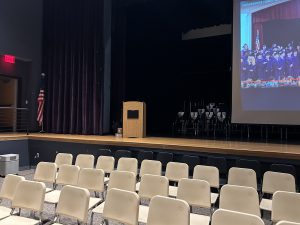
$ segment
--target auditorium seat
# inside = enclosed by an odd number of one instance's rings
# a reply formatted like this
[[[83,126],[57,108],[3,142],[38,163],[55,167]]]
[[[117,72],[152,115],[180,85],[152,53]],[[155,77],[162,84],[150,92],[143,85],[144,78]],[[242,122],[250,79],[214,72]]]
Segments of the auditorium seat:
[[[0,220],[0,225],[21,225],[19,224],[34,225],[41,224],[41,214],[43,210],[43,206],[45,195],[46,188],[45,184],[41,182],[29,181],[24,180],[20,182],[17,186],[12,201],[12,209],[27,210],[34,212],[38,215],[38,219],[34,218],[25,217],[15,214]]]
[[[115,153],[114,157],[115,159],[115,167],[117,167],[118,160],[123,157],[130,158],[132,157],[132,155],[131,151],[125,150],[117,150]]]
[[[78,154],[76,158],[75,165],[80,167],[81,168],[94,168],[94,163],[95,157],[93,155],[87,154]]]
[[[288,173],[294,176],[295,180],[296,178],[296,170],[295,166],[291,165],[283,164],[272,164],[270,167],[270,171],[284,173]]]
[[[275,223],[283,220],[293,222],[300,223],[300,215],[299,211],[300,201],[300,194],[298,193],[290,192],[278,191],[274,193],[274,194],[272,202],[272,207],[271,220]]]
[[[233,185],[226,184],[228,185],[224,185],[221,189],[220,196],[220,201],[219,208],[234,211],[251,214],[256,216],[261,217],[261,215],[259,205],[259,197],[257,192],[254,188],[250,187],[246,187]]]
[[[127,191],[113,188],[108,191],[106,199],[106,202],[104,206],[102,217],[104,220],[104,224],[108,225],[110,220],[111,221],[117,222],[119,223],[129,225],[138,225],[139,203],[139,196],[134,192]]]
[[[211,194],[210,193],[210,186],[208,182],[206,181],[199,180],[195,179],[188,179],[184,178],[179,181],[178,186],[178,190],[177,197],[175,198],[186,201],[190,206],[190,224],[207,225],[211,224],[210,223],[210,216],[201,215],[192,213],[192,207],[202,208],[209,209],[211,214],[212,214],[212,210],[210,198]]]
[[[256,173],[259,185],[260,184],[261,184],[262,179],[260,178],[262,178],[261,169],[261,163],[257,160],[240,159],[239,158],[236,162],[236,167],[243,168],[253,169]]]
[[[169,180],[164,176],[152,175],[146,174],[142,176],[140,186],[139,195],[141,200],[151,200],[154,196],[158,195],[168,197],[169,191]],[[145,205],[140,205],[139,208],[139,222],[144,223],[146,223],[148,215],[149,207]]]
[[[162,163],[160,161],[152,160],[143,160],[140,169],[139,178],[140,178],[146,174],[156,175],[160,176],[162,173]],[[140,182],[139,181],[136,185],[136,190],[139,191]]]
[[[47,184],[51,184],[53,188],[46,188],[46,192],[52,191],[55,187],[56,178],[57,166],[55,163],[45,162],[39,162],[36,168],[33,179],[35,181],[43,182]]]
[[[97,150],[98,156],[112,156],[112,153],[110,149],[99,149]]]
[[[188,178],[189,174],[189,168],[187,164],[185,163],[173,162],[169,162],[167,165],[165,175],[169,180],[169,181],[173,182],[178,183],[180,179],[184,178]],[[176,197],[177,195],[177,187],[175,186],[170,185],[169,190],[169,195],[173,197]]]
[[[212,217],[212,220],[211,225],[265,225],[262,219],[259,217],[258,216],[244,213],[233,211],[221,209],[219,209],[215,211]]]
[[[262,190],[262,195],[264,198],[264,194],[268,194],[272,195],[277,191],[279,191],[296,192],[296,188],[295,179],[291,174],[285,173],[281,173],[277,172],[267,171],[264,175],[263,179]],[[261,210],[271,211],[272,209],[272,199],[262,198],[260,205]]]
[[[158,225],[156,224],[163,225],[190,225],[190,210],[189,206],[185,201],[161,196],[154,196],[150,202],[147,223],[145,224],[150,225]]]
[[[300,223],[296,223],[287,221],[281,221],[276,224],[277,225],[300,225]]]
[[[64,164],[68,165],[72,165],[73,157],[73,155],[68,153],[59,153],[56,155],[55,162],[56,166],[57,164],[58,169],[62,166],[60,165],[64,165]]]
[[[219,181],[219,171],[217,167],[209,166],[197,165],[194,169],[193,175],[193,179],[197,179],[207,181],[210,185],[211,188],[217,189],[218,193],[211,192],[211,202],[214,206],[219,196],[219,190],[220,186]]]
[[[104,201],[104,193],[105,189],[104,184],[104,171],[100,169],[96,169],[85,168],[81,169],[80,168],[78,179],[77,186],[83,188],[87,189],[91,192],[95,192],[95,197],[90,197],[89,204],[89,209],[93,208],[95,206],[103,201]],[[98,194],[101,194],[101,198],[98,197]]]
[[[115,188],[128,191],[135,192],[136,181],[136,177],[134,173],[133,172],[123,171],[112,171],[110,176],[110,180],[108,184],[107,191],[108,191],[113,188]],[[92,220],[95,213],[100,214],[102,214],[105,203],[106,202],[102,202],[99,206],[95,207],[92,211]]]
[[[25,179],[24,177],[10,174],[8,174],[4,179],[4,180],[1,187],[0,194],[0,200],[8,200],[10,203],[10,205],[12,200],[13,200],[15,192],[19,183],[22,181],[26,180]],[[0,206],[0,219],[2,219],[10,215],[12,209],[4,206]]]
[[[151,151],[140,151],[138,155],[138,161],[140,165],[144,160],[153,160],[153,152]]]
[[[67,185],[62,188],[60,197],[56,209],[56,217],[53,225],[62,225],[59,220],[61,216],[77,220],[79,225],[79,223],[87,224],[88,220],[88,211],[90,194],[88,190],[86,189]],[[76,207],[73,206],[76,205]]]
[[[73,165],[62,165],[59,170],[58,173],[57,179],[56,180],[56,184],[59,185],[71,185],[76,186],[78,181],[79,170],[80,170],[79,166]],[[57,204],[59,199],[60,194],[60,190],[53,190],[53,191],[46,193],[45,200],[46,203],[55,204]]]
[[[141,199],[144,199],[149,200],[156,195],[166,196],[167,198],[169,191],[169,181],[166,176],[162,176],[146,174],[141,177],[140,188],[138,193]]]
[[[164,152],[159,152],[157,155],[157,156],[156,160],[160,161],[162,163],[163,169],[164,169],[167,164],[172,161],[173,161],[173,155],[172,153]]]
[[[228,176],[228,184],[240,186],[253,187],[256,191],[257,189],[257,177],[255,172],[253,169],[233,167],[229,169]]]
[[[108,183],[109,179],[109,175],[114,169],[115,161],[114,157],[110,156],[99,156],[97,160],[96,167],[96,169],[102,169],[104,171],[105,175],[104,180],[105,184]]]
[[[181,162],[185,163],[189,166],[190,174],[191,176],[194,169],[194,167],[200,164],[200,158],[197,156],[187,155],[183,155],[181,161]]]
[[[138,169],[138,162],[136,158],[127,158],[123,157],[119,159],[117,166],[117,171],[124,171],[133,172],[137,177]]]

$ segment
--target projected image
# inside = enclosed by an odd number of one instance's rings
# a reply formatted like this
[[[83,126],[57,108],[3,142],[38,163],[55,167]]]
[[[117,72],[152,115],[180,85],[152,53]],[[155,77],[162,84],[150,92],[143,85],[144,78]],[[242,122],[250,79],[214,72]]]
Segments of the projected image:
[[[253,0],[249,1],[240,1],[240,18],[241,62],[240,66],[241,88],[277,88],[300,87],[300,0]]]

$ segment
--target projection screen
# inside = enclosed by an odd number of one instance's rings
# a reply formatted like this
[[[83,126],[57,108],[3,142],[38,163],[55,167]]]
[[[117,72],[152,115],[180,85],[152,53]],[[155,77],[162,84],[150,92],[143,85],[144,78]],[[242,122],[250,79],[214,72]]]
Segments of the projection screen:
[[[249,1],[239,0],[234,0],[233,39],[232,90],[232,123],[238,123],[261,124],[275,124],[300,125],[300,0],[253,0]]]

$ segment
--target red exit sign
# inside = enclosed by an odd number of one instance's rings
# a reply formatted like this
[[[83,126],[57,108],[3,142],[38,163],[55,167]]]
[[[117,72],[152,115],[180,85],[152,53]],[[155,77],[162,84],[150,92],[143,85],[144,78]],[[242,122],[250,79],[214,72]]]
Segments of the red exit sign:
[[[11,55],[4,55],[4,62],[14,64],[15,62],[15,56]]]

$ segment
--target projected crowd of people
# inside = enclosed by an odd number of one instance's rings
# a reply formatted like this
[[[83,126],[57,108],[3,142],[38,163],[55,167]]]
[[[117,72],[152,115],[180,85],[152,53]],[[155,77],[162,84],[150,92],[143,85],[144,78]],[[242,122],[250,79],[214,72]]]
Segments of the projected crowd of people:
[[[300,42],[296,45],[292,42],[284,46],[275,43],[270,46],[263,45],[262,48],[257,48],[254,50],[249,49],[248,45],[244,44],[241,51],[241,88],[263,88],[286,87],[300,87]]]

